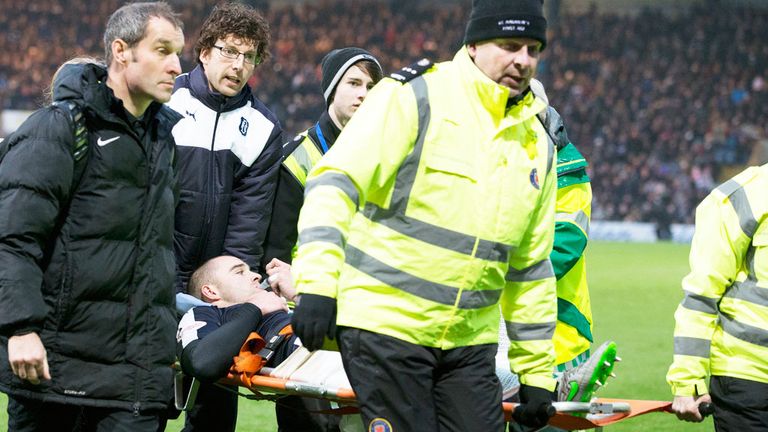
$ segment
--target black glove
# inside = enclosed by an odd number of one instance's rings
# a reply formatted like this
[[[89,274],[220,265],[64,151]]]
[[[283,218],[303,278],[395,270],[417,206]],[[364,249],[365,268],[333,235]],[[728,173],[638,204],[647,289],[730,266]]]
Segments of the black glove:
[[[556,411],[552,404],[553,393],[542,388],[521,384],[519,392],[521,401],[521,405],[517,406],[512,414],[513,419],[518,423],[522,425],[537,429],[545,426],[550,418],[555,415]]]
[[[302,343],[308,350],[313,351],[320,349],[326,336],[330,339],[334,339],[336,328],[336,299],[325,296],[312,294],[302,294],[292,315],[291,322],[294,333],[300,338]]]

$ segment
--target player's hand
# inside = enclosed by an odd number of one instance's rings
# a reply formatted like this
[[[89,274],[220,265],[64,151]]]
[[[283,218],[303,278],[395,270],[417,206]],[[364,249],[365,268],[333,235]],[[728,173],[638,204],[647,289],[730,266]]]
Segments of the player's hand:
[[[519,391],[521,402],[515,409],[512,414],[514,421],[520,424],[536,429],[544,427],[552,416],[557,412],[552,404],[552,400],[553,394],[547,390],[542,388],[522,384]]]
[[[291,265],[274,258],[265,267],[266,272],[268,275],[268,281],[273,291],[277,294],[290,301],[294,301],[297,293],[296,289],[293,284],[293,280],[291,272]]]
[[[284,299],[272,292],[263,290],[257,290],[248,298],[247,302],[251,303],[258,307],[261,311],[262,315],[266,315],[270,313],[282,310],[287,311],[288,308]]]
[[[703,403],[711,403],[711,398],[709,394],[706,394],[698,397],[690,396],[675,396],[671,408],[678,418],[678,419],[690,422],[701,422],[704,417],[699,411],[699,405]]]
[[[34,332],[18,336],[11,336],[8,340],[8,357],[13,373],[22,380],[26,380],[35,385],[39,384],[41,379],[49,380],[51,379],[46,351],[37,333]]]
[[[302,343],[308,350],[313,351],[320,349],[326,336],[330,339],[334,339],[336,328],[336,299],[325,296],[305,293],[300,295],[298,303],[294,311],[291,322],[294,333],[299,337]]]

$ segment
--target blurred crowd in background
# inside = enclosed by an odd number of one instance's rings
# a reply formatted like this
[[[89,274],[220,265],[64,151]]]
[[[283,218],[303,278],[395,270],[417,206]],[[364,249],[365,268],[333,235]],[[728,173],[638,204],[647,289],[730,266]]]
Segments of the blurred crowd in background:
[[[765,144],[768,110],[768,43],[768,8],[733,7],[726,2],[712,1],[670,14],[649,9],[635,15],[619,15],[594,9],[577,13],[558,11],[551,14],[548,46],[542,57],[538,76],[547,88],[551,104],[563,114],[570,138],[589,159],[594,194],[593,219],[656,222],[661,225],[692,222],[696,204],[722,179],[745,165],[766,162],[758,150]],[[250,84],[258,95],[279,117],[289,137],[312,124],[325,108],[320,89],[320,60],[330,49],[351,45],[364,47],[379,57],[387,74],[424,57],[437,61],[450,59],[460,46],[471,2],[429,2],[398,0],[327,0],[272,5],[266,0],[250,0],[270,21],[272,33],[271,60],[260,66]],[[103,57],[102,31],[105,20],[123,1],[75,2],[64,0],[0,0],[0,105],[0,109],[34,109],[44,104],[44,93],[56,68],[70,57],[84,55]],[[185,23],[186,48],[182,59],[185,71],[196,66],[193,49],[202,20],[218,1],[171,1]]]

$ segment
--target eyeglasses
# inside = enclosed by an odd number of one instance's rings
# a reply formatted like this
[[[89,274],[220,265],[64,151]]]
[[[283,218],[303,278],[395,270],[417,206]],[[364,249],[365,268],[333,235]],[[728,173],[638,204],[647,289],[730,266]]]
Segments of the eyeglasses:
[[[257,65],[261,63],[261,57],[255,52],[247,52],[243,53],[233,48],[227,47],[217,46],[215,45],[212,47],[218,49],[223,57],[228,59],[235,60],[241,55],[243,56],[244,62],[253,65]]]

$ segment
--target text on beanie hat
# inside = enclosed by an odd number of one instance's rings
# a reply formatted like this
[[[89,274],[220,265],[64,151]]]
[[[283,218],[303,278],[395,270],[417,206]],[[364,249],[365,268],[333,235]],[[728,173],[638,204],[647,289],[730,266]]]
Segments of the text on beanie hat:
[[[526,37],[541,41],[543,50],[546,45],[546,20],[543,14],[543,0],[473,0],[473,6],[465,33],[464,44],[499,38]]]

